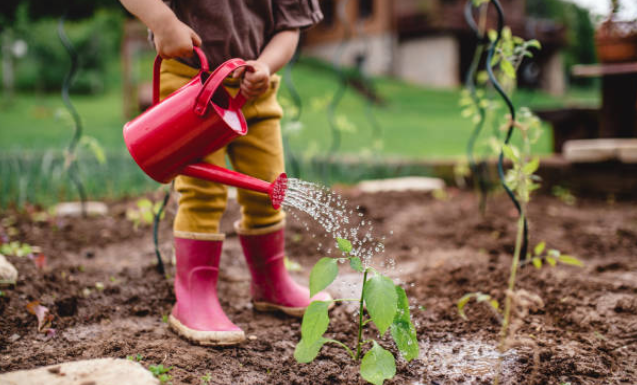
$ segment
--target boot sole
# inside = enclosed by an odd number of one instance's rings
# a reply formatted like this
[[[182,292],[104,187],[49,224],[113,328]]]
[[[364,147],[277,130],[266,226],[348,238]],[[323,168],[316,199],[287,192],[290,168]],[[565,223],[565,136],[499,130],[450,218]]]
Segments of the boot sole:
[[[259,302],[253,301],[253,306],[256,310],[265,312],[278,311],[282,312],[288,315],[293,317],[302,318],[304,314],[307,307],[287,307],[267,302]],[[328,310],[333,308],[335,303],[331,302],[328,307]]]
[[[230,346],[237,345],[245,341],[245,333],[242,331],[202,331],[189,328],[183,324],[171,314],[168,319],[168,323],[171,329],[181,337],[194,344],[205,346]]]

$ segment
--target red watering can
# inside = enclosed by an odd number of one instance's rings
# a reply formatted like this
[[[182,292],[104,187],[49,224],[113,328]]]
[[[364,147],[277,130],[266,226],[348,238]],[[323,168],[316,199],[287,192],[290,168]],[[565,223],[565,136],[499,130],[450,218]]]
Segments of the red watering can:
[[[161,183],[168,183],[178,175],[184,175],[268,194],[275,209],[279,208],[285,196],[287,185],[287,178],[285,173],[280,174],[272,184],[228,169],[201,162],[203,157],[223,147],[237,137],[247,134],[247,124],[241,110],[246,101],[240,92],[233,99],[222,85],[223,80],[238,68],[247,65],[242,59],[229,59],[208,76],[209,67],[205,54],[196,46],[195,51],[200,58],[201,70],[190,82],[159,102],[159,75],[161,60],[159,56],[155,59],[153,79],[153,106],[133,120],[125,124],[123,132],[125,142],[130,153],[136,162],[147,175]]]

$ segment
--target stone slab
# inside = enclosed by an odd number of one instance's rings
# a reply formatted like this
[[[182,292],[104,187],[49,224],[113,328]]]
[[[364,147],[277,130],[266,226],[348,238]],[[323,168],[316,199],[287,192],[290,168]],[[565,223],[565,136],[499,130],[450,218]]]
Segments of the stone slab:
[[[445,183],[442,179],[426,177],[403,177],[397,178],[362,181],[356,186],[362,191],[368,193],[402,191],[419,191],[428,192],[438,190],[445,188]]]
[[[78,217],[82,215],[82,207],[81,202],[65,202],[59,204],[55,206],[55,212],[57,216]],[[102,202],[91,202],[86,202],[86,209],[87,215],[92,216],[104,216],[108,214],[108,209],[107,205]]]
[[[0,254],[0,286],[9,285],[15,284],[18,276],[18,272],[16,268],[8,261],[4,255]]]
[[[585,140],[572,140],[565,143],[563,149],[563,155],[567,161],[574,163],[588,163],[612,161],[619,161],[623,163],[637,163],[637,139],[587,139]]]
[[[124,359],[105,358],[99,359],[71,362],[28,370],[24,370],[0,374],[0,384],[7,385],[122,385],[159,385],[160,383],[151,373],[142,367],[139,363]]]

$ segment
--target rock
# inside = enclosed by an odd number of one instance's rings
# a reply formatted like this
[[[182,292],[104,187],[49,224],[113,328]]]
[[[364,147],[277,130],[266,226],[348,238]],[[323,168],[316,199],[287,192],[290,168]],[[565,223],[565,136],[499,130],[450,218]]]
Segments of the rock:
[[[116,384],[137,385],[157,385],[161,383],[151,373],[142,367],[139,363],[123,359],[106,358],[58,364],[34,369],[11,372],[0,375],[0,383],[4,385],[39,385],[43,384],[52,385],[112,385]]]
[[[0,254],[0,286],[5,285],[12,285],[16,283],[18,276],[18,272],[16,268],[8,261],[4,255]]]
[[[82,207],[81,202],[64,202],[66,203],[61,203],[55,206],[55,212],[57,216],[66,217],[78,217],[82,215]],[[104,216],[108,214],[108,209],[107,205],[101,202],[86,202],[86,211],[87,215],[92,216]]]
[[[433,191],[446,188],[443,180],[438,178],[420,177],[402,177],[398,178],[362,181],[357,186],[362,192],[371,193],[379,192],[402,191]]]

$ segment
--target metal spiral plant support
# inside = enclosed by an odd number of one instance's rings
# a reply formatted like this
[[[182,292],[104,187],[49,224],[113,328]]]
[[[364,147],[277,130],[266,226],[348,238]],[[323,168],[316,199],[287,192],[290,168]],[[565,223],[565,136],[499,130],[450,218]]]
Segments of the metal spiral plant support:
[[[345,93],[347,86],[347,80],[340,64],[341,59],[351,37],[352,32],[349,20],[347,19],[346,8],[349,0],[343,0],[338,3],[338,11],[337,13],[339,21],[344,25],[344,36],[335,54],[334,58],[333,67],[339,79],[339,86],[333,96],[327,108],[327,112],[328,122],[331,128],[332,140],[325,163],[323,171],[323,183],[327,186],[330,166],[333,156],[340,147],[341,139],[341,134],[335,120],[335,111]]]
[[[163,261],[159,247],[159,238],[158,240],[159,224],[161,219],[171,195],[171,192],[174,186],[174,181],[173,181],[166,192],[162,201],[162,203],[158,211],[154,213],[153,224],[153,241],[155,253],[157,260],[157,269],[160,274],[165,275],[165,269]]]
[[[478,111],[480,120],[475,124],[474,129],[471,134],[466,149],[467,157],[471,171],[479,190],[480,196],[480,211],[484,213],[486,206],[486,200],[488,192],[488,183],[484,164],[479,165],[476,161],[474,153],[476,141],[480,134],[485,122],[486,116],[486,112],[484,107],[480,105],[480,101],[476,92],[476,87],[475,76],[486,47],[489,41],[484,31],[481,31],[473,17],[473,0],[468,0],[464,9],[464,16],[466,21],[471,29],[475,33],[478,43],[470,67],[465,80],[465,86],[469,91],[470,95],[474,102]]]
[[[71,42],[65,32],[64,23],[67,15],[63,15],[59,20],[57,30],[58,36],[71,59],[71,66],[63,81],[61,95],[64,105],[71,115],[74,123],[74,134],[67,148],[66,155],[65,166],[68,171],[70,179],[77,189],[80,197],[81,205],[81,213],[84,218],[86,215],[86,204],[87,198],[84,186],[80,178],[77,163],[74,158],[76,149],[82,135],[83,129],[80,117],[77,111],[71,102],[70,98],[69,91],[78,69],[78,55]]]
[[[284,83],[289,92],[296,109],[296,114],[291,118],[291,122],[299,124],[303,106],[301,97],[293,82],[292,75],[292,69],[297,62],[300,56],[300,44],[299,44],[292,58],[285,67],[283,77]],[[301,178],[301,169],[300,164],[290,146],[288,136],[284,131],[282,134],[282,139],[286,150],[284,155],[287,157],[292,169],[291,175],[297,178]]]
[[[486,66],[488,75],[491,82],[498,93],[504,101],[510,113],[510,119],[507,128],[506,135],[504,141],[504,145],[509,145],[515,124],[516,117],[514,105],[495,77],[491,63],[498,43],[501,39],[501,35],[504,25],[504,15],[501,5],[498,0],[489,0],[494,5],[497,12],[497,32],[496,39],[491,44],[488,50]],[[522,259],[526,258],[528,243],[528,225],[527,220],[520,204],[511,190],[506,184],[503,163],[504,153],[501,149],[498,159],[497,169],[501,184],[515,206],[520,216],[524,216],[523,235],[523,240],[520,254]]]

